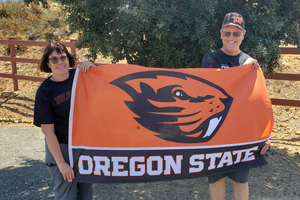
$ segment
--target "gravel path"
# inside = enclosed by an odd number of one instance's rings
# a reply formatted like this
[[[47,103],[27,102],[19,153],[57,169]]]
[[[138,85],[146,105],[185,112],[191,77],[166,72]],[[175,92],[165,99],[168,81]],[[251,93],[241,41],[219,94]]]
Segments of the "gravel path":
[[[23,199],[53,199],[52,185],[53,183],[44,165],[44,137],[40,129],[27,124],[26,126],[10,127],[0,127],[0,192],[0,200]],[[300,200],[300,158],[299,154],[289,155],[284,150],[271,148],[267,153],[266,158],[269,164],[264,167],[251,170],[250,187],[250,199],[257,200]],[[193,179],[161,182],[137,183],[111,184],[94,184],[94,199],[178,199],[209,199],[208,184],[206,178],[197,178]],[[227,186],[226,190],[228,191],[226,199],[233,199],[232,192],[232,185],[230,181],[227,181]],[[276,141],[271,142],[276,143]]]

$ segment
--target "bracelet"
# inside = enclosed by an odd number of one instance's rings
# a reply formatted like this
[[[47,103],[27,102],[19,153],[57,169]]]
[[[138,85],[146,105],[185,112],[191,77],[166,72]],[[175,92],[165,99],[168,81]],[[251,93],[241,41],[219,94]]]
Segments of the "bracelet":
[[[62,162],[59,166],[59,169],[64,163],[66,162]]]

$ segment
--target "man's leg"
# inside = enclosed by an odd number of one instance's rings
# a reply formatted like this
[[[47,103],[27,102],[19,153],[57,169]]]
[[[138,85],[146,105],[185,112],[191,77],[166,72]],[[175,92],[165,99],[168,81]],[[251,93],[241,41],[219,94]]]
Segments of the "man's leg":
[[[248,182],[244,183],[240,183],[233,181],[234,197],[235,200],[248,200],[249,196],[249,187]]]
[[[77,200],[92,200],[93,194],[93,188],[92,183],[86,183],[78,182],[77,185]]]
[[[238,171],[232,172],[227,174],[230,179],[232,179],[233,183],[234,195],[234,199],[237,200],[248,200],[249,196],[249,187],[248,183],[249,179],[249,169],[243,169]]]
[[[225,188],[225,179],[226,177],[223,178],[213,183],[209,183],[209,188],[211,200],[225,200],[225,193],[226,195]]]

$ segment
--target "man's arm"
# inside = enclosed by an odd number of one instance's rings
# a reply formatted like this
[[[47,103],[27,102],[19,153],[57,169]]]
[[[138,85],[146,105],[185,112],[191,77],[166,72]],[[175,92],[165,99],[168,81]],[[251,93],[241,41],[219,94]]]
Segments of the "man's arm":
[[[260,65],[259,65],[257,60],[252,58],[247,58],[245,62],[244,61],[243,65],[252,64],[253,64],[252,67],[255,68],[260,67]]]
[[[270,140],[268,139],[260,152],[260,154],[264,154],[269,148],[270,144]]]

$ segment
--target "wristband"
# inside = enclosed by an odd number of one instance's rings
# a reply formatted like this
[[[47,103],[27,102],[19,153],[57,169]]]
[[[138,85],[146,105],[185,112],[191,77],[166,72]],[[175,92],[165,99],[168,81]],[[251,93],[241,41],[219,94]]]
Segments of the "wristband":
[[[64,163],[66,162],[62,162],[59,166],[59,169]]]

